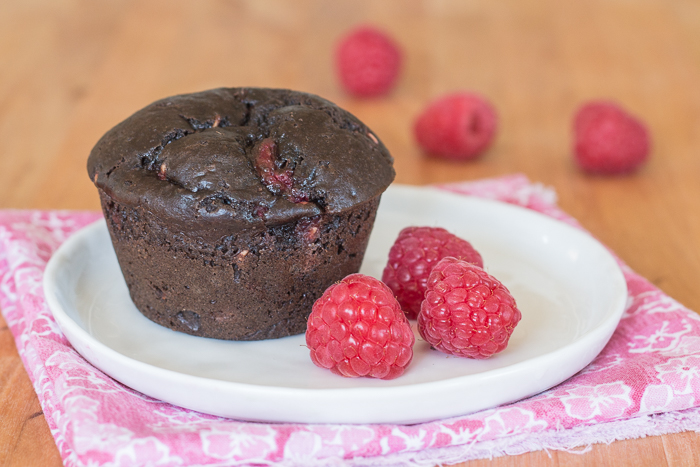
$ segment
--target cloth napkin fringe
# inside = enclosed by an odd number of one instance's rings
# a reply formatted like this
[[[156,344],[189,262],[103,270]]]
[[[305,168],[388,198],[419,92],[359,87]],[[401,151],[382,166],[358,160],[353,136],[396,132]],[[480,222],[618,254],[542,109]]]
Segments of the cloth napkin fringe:
[[[550,430],[544,433],[515,435],[505,439],[486,441],[465,446],[456,446],[433,449],[411,454],[397,454],[380,458],[355,458],[351,465],[355,467],[431,467],[437,465],[449,465],[479,459],[492,459],[507,455],[513,456],[543,450],[551,457],[550,451],[560,451],[578,455],[590,452],[595,444],[609,444],[618,441],[691,431],[700,433],[700,408],[693,408],[682,411],[654,414],[584,427],[577,427],[565,430]],[[335,467],[337,463],[313,465],[315,467]],[[297,464],[284,467],[302,467]]]

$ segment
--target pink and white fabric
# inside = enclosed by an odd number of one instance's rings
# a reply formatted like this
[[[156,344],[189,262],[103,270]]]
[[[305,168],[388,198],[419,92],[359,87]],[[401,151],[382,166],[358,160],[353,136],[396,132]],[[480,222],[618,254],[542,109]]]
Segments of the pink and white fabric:
[[[211,416],[176,407],[133,391],[100,372],[76,353],[59,330],[43,298],[42,279],[44,268],[53,251],[75,231],[101,217],[95,212],[0,211],[0,307],[12,332],[66,466],[304,466],[424,466],[545,449],[585,449],[589,444],[700,428],[700,317],[669,297],[621,263],[629,290],[628,308],[609,344],[588,367],[558,386],[526,400],[468,415],[416,425],[326,425],[251,423]],[[556,207],[554,192],[517,175],[441,186],[447,190],[505,201],[530,208],[577,226],[576,221]]]

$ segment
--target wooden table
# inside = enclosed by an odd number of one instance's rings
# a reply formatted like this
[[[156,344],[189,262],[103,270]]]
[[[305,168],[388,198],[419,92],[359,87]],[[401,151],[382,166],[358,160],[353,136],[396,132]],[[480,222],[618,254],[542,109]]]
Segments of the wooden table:
[[[0,208],[40,208],[99,209],[97,195],[86,174],[85,161],[92,146],[108,128],[158,97],[216,87],[248,85],[291,88],[317,93],[352,111],[381,137],[396,158],[397,182],[415,184],[464,180],[519,172],[558,191],[560,205],[636,270],[677,300],[695,310],[700,309],[700,5],[694,0],[507,1],[473,0],[319,1],[252,0],[248,1],[4,0],[0,12]],[[580,103],[593,98],[615,99],[647,122],[653,135],[653,156],[638,174],[622,177],[591,177],[580,172],[571,161],[571,116]],[[481,160],[457,165],[425,158],[414,142],[411,130],[413,119],[429,99],[462,88],[487,95],[498,110],[501,125],[494,145]],[[6,324],[0,320],[0,464],[59,466],[61,461]],[[333,45],[343,32],[363,21],[378,25],[393,35],[405,51],[405,67],[398,87],[386,98],[359,101],[342,93],[332,67]],[[586,455],[538,452],[460,465],[699,465],[700,437],[692,432],[595,446]]]

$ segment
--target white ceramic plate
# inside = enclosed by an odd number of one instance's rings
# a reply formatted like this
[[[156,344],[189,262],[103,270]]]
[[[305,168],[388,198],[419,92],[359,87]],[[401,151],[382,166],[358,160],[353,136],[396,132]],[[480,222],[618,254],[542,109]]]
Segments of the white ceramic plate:
[[[523,314],[506,351],[484,362],[455,357],[432,350],[418,337],[414,350],[414,358],[405,375],[390,381],[342,378],[312,364],[302,335],[259,342],[229,342],[191,336],[171,331],[144,318],[132,304],[103,220],[73,235],[52,257],[46,269],[44,284],[47,301],[58,323],[73,346],[92,364],[126,385],[158,399],[206,413],[247,420],[322,423],[414,423],[464,414],[521,399],[552,387],[578,372],[602,350],[616,327],[624,309],[627,293],[623,275],[609,252],[588,234],[529,210],[501,203],[424,188],[393,186],[384,193],[362,272],[380,278],[388,252],[400,229],[410,225],[441,226],[470,241],[483,255],[486,269],[510,288]]]

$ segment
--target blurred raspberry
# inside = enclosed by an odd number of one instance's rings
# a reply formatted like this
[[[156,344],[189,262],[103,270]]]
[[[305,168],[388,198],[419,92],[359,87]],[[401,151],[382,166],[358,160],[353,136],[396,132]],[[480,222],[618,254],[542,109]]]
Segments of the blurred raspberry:
[[[419,312],[424,296],[429,275],[433,267],[438,261],[447,256],[457,257],[482,267],[483,263],[481,256],[470,243],[450,233],[443,228],[423,227],[409,227],[402,230],[390,250],[388,262],[383,273],[382,280],[394,293],[408,318],[415,319]]]
[[[434,101],[420,114],[415,123],[414,128],[415,137],[419,144],[428,154],[438,157],[455,160],[470,160],[475,158],[483,152],[490,144],[495,134],[497,126],[497,117],[496,112],[492,105],[482,97],[472,93],[457,93],[442,97]]]
[[[363,26],[354,30],[341,40],[336,50],[336,66],[342,84],[349,93],[362,97],[369,97],[382,95],[388,93],[393,87],[399,75],[402,60],[400,48],[386,33],[369,26]]]
[[[619,174],[631,172],[638,168],[648,157],[650,145],[650,139],[648,131],[643,123],[612,102],[595,101],[582,106],[575,115],[574,124],[575,145],[574,150],[575,158],[580,167],[591,173],[610,174]]]
[[[505,349],[511,334],[521,318],[521,314],[517,307],[514,299],[505,286],[481,268],[465,261],[448,257],[443,259],[433,268],[428,281],[427,291],[418,318],[418,326],[421,336],[435,348],[440,351],[458,356],[480,359],[487,358]]]
[[[377,279],[360,274],[351,274],[341,281],[329,287],[314,304],[308,320],[306,339],[312,361],[319,367],[330,369],[333,373],[348,377],[365,376],[384,379],[392,379],[402,375],[413,356],[414,335],[406,318],[389,288]]]

